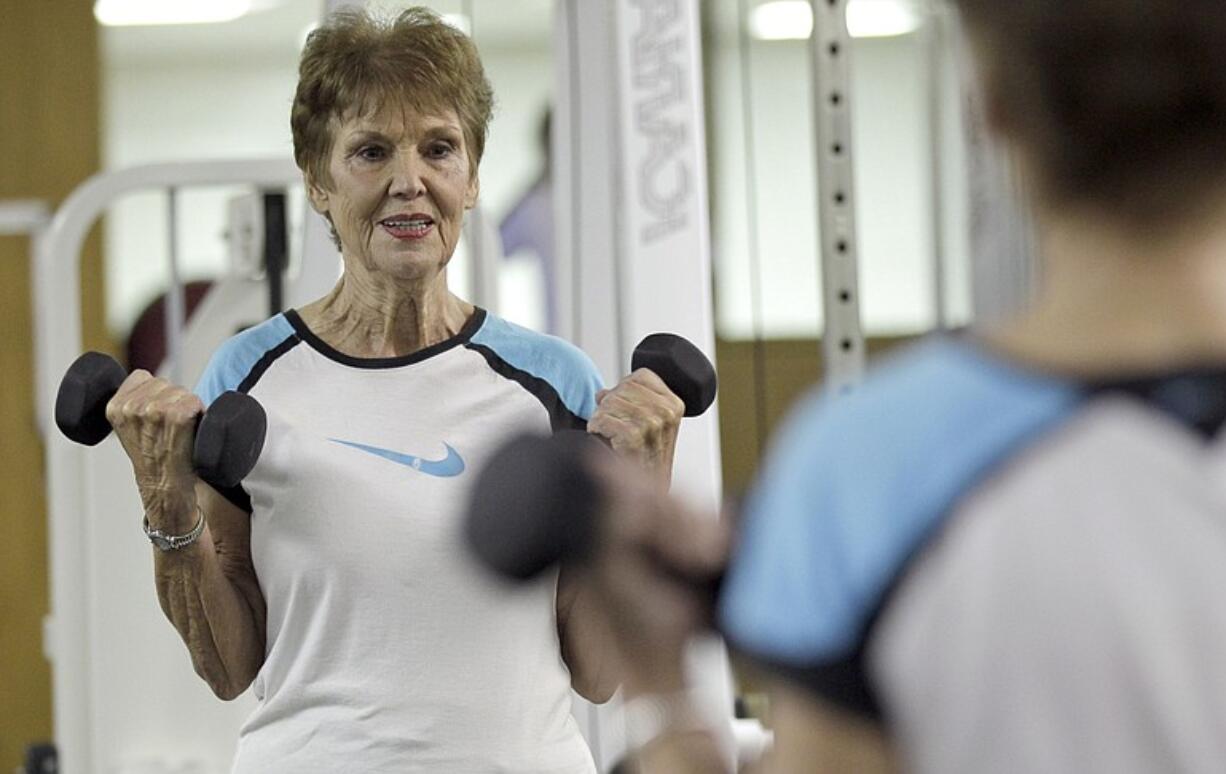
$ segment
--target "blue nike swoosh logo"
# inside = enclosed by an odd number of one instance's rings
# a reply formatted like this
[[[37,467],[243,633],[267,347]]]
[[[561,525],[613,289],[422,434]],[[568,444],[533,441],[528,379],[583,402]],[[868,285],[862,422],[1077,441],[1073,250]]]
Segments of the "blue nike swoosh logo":
[[[444,443],[448,455],[441,460],[428,460],[415,456],[354,442],[331,438],[333,442],[363,451],[434,477],[452,477],[460,475],[465,469],[465,463],[456,450],[448,444]]]

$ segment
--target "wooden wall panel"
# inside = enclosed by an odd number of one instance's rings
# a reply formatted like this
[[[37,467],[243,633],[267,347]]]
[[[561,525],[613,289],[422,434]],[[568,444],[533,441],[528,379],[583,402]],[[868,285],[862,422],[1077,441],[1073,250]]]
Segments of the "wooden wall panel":
[[[720,425],[724,488],[727,494],[736,497],[742,495],[750,484],[759,464],[760,458],[779,422],[786,418],[794,402],[822,379],[821,343],[816,339],[795,339],[791,340],[739,341],[717,340],[716,359],[720,384]],[[867,343],[870,359],[914,339],[903,338],[872,338]]]
[[[23,762],[25,745],[52,737],[50,669],[42,654],[41,624],[48,609],[48,571],[42,447],[34,416],[32,333],[28,239],[21,237],[0,237],[0,371],[4,383],[0,405],[0,772],[11,772]],[[0,0],[0,199],[42,199],[54,206],[99,167],[99,69],[96,25],[92,15],[92,0]],[[90,346],[106,349],[99,239],[92,237],[83,268],[85,338]]]

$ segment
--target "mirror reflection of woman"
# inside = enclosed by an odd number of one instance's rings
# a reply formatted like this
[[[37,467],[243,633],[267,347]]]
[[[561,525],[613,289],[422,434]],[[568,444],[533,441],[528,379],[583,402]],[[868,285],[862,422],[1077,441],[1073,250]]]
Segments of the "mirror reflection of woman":
[[[181,549],[154,551],[158,600],[188,646],[195,671],[225,700],[252,688],[259,703],[240,733],[234,771],[240,774],[367,772],[501,772],[588,774],[596,769],[570,711],[570,689],[600,703],[616,689],[618,668],[601,646],[602,621],[582,581],[565,571],[524,589],[506,587],[484,574],[463,549],[459,523],[471,475],[509,432],[587,429],[662,483],[668,481],[682,404],[654,374],[640,370],[606,391],[590,359],[565,342],[519,328],[456,296],[447,285],[447,267],[481,187],[478,173],[494,99],[473,43],[430,11],[414,8],[387,22],[354,10],[334,14],[307,39],[291,116],[295,152],[313,208],[330,223],[345,269],[331,293],[232,338],[217,351],[194,393],[140,371],[131,375],[107,410],[133,465],[150,531],[190,539]],[[247,392],[264,404],[271,420],[265,448],[252,474],[234,491],[218,492],[197,480],[189,464],[194,422],[207,403],[228,388]]]

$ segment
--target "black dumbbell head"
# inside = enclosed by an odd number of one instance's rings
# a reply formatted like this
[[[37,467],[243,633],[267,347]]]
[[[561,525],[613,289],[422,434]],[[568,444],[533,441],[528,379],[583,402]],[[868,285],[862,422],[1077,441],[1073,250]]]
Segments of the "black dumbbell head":
[[[698,416],[707,410],[714,400],[717,392],[717,378],[713,364],[696,346],[680,336],[666,333],[656,333],[648,336],[641,341],[634,351],[631,364],[632,370],[646,368],[657,374],[665,383],[685,404],[687,417]]]
[[[603,447],[592,437],[578,431],[561,433],[552,437],[518,436],[501,447],[477,477],[472,491],[465,528],[468,545],[482,563],[504,577],[527,581],[561,560],[582,562],[592,551],[599,489],[584,464],[585,456]]]
[[[193,465],[201,479],[219,488],[229,488],[237,485],[252,470],[262,451],[267,429],[267,417],[262,407],[255,399],[243,393],[228,391],[219,396],[208,408],[197,427],[193,451]]]
[[[108,355],[96,352],[87,352],[72,363],[61,382],[55,404],[55,423],[64,435],[74,442],[91,446],[98,444],[113,430],[106,417],[106,406],[126,378],[127,373],[119,363]]]

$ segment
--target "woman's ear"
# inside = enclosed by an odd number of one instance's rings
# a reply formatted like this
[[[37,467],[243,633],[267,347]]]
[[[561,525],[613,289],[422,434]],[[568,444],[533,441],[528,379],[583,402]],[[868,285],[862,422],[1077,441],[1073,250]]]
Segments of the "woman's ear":
[[[312,208],[318,213],[325,216],[329,214],[330,206],[329,195],[326,189],[321,186],[310,176],[306,175],[304,178],[305,189]]]
[[[478,200],[480,188],[480,184],[478,175],[474,174],[471,178],[465,195],[464,206],[466,210],[470,210],[474,208]]]

